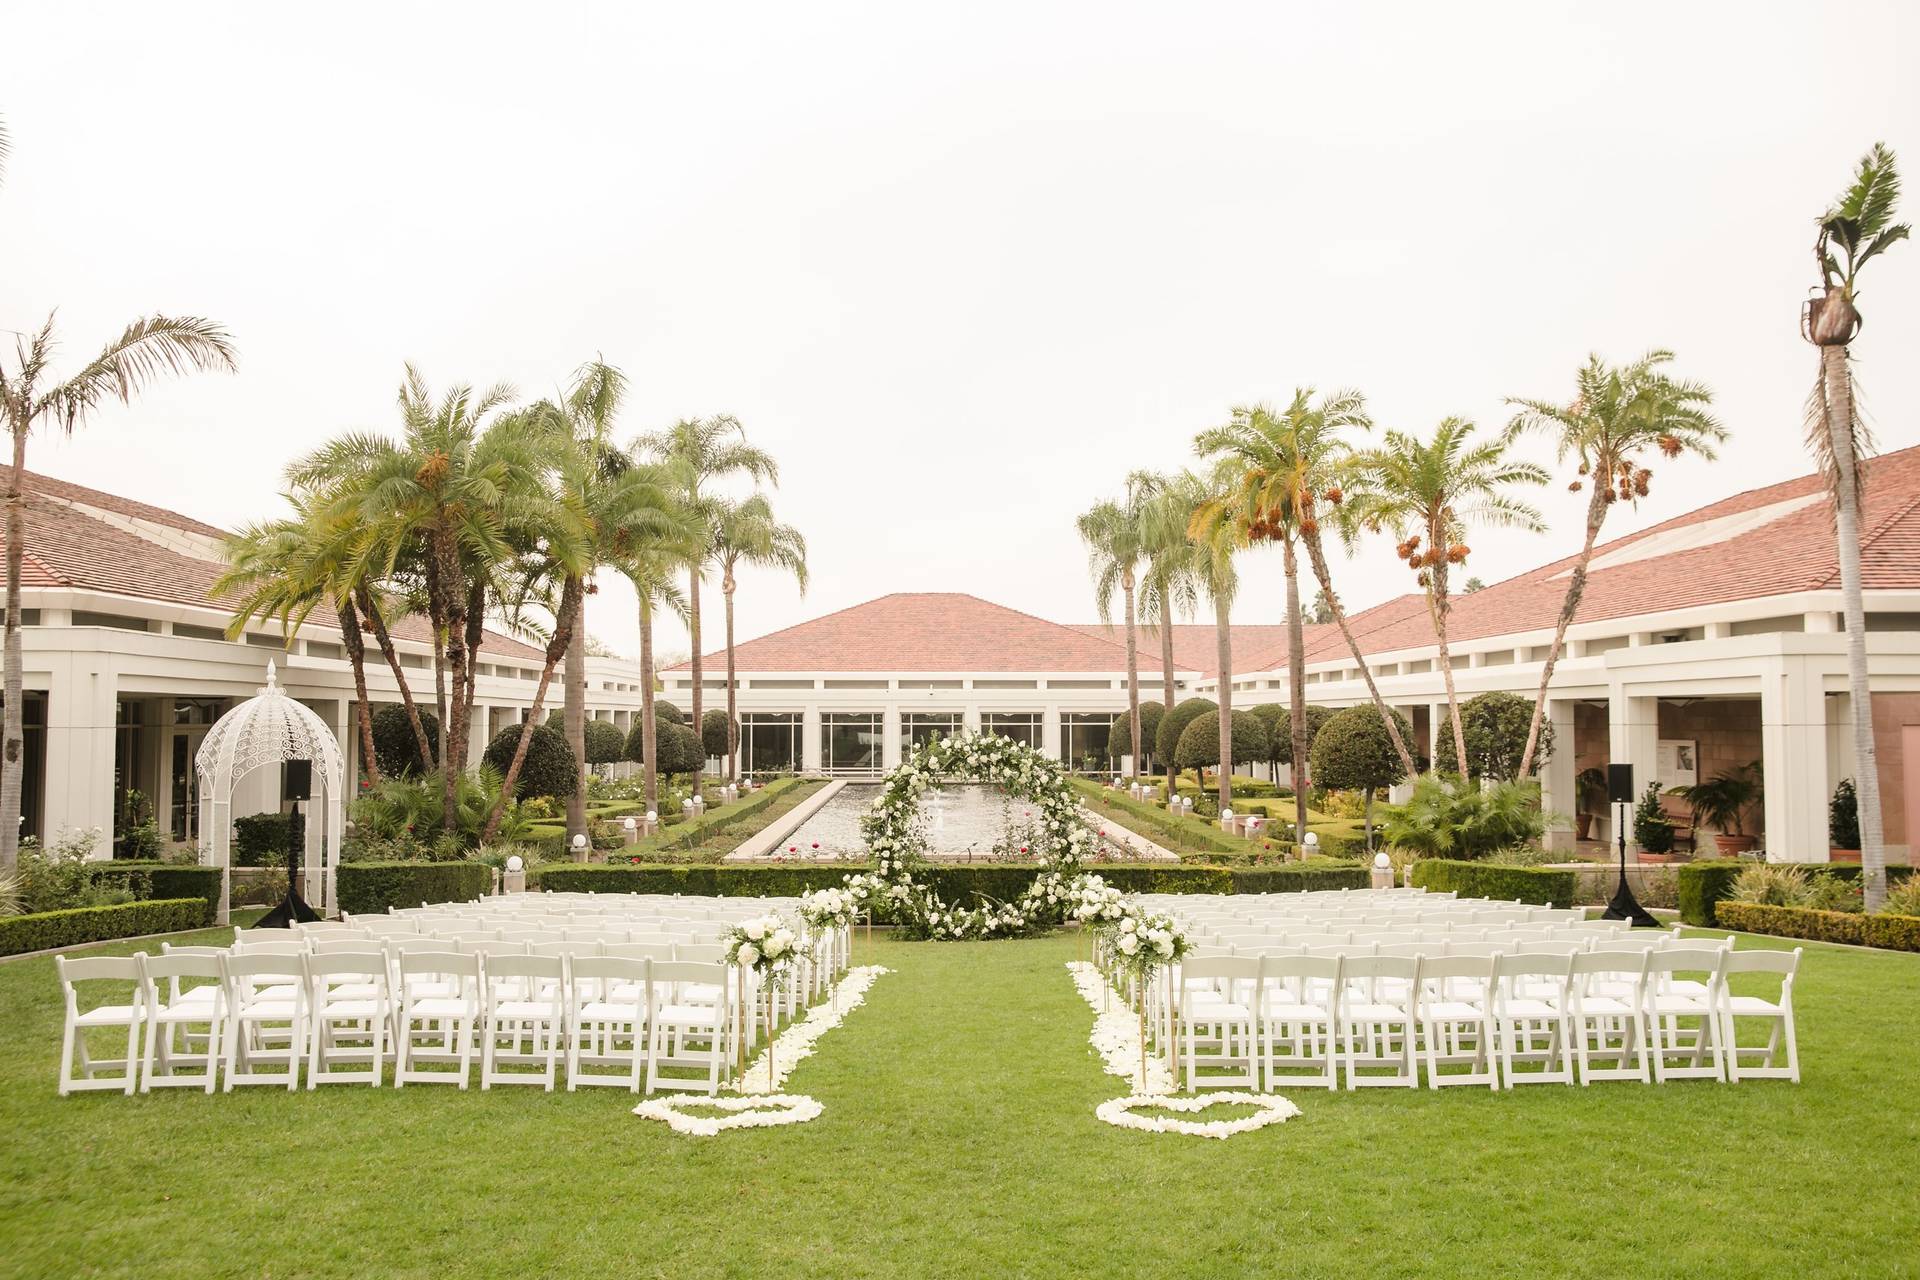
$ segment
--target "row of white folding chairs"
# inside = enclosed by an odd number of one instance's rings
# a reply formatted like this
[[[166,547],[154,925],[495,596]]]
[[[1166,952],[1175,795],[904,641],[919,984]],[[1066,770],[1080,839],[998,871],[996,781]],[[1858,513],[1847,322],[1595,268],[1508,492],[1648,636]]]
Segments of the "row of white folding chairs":
[[[1625,936],[1629,931],[1610,927],[1596,928],[1586,924],[1565,923],[1492,926],[1444,929],[1427,926],[1412,926],[1396,929],[1345,929],[1333,924],[1292,929],[1259,929],[1242,926],[1232,929],[1189,930],[1189,938],[1201,943],[1254,943],[1264,940],[1279,944],[1299,942],[1362,941],[1395,942],[1450,939],[1460,941],[1512,939],[1609,939]]]
[[[1187,957],[1170,996],[1172,1025],[1166,1046],[1190,1089],[1298,1085],[1336,1087],[1343,1064],[1348,1089],[1371,1086],[1417,1087],[1423,1062],[1429,1087],[1629,1080],[1799,1078],[1791,988],[1801,953],[1698,946],[1661,949],[1594,951],[1568,955]],[[1749,973],[1780,976],[1778,999],[1732,992],[1728,978]],[[1769,1029],[1765,1044],[1740,1046],[1735,1026],[1740,1019],[1762,1019]]]
[[[304,1064],[308,1089],[323,1083],[381,1084],[389,1055],[395,1083],[453,1083],[466,1090],[477,1045],[482,1090],[497,1084],[539,1084],[552,1091],[564,1046],[569,1091],[586,1084],[717,1093],[738,1033],[723,964],[593,955],[559,956],[408,951],[390,972],[384,955],[357,951],[289,954],[180,948],[155,956],[55,958],[65,1003],[59,1092],[194,1087],[211,1094],[221,1076],[227,1091],[252,1083],[298,1088]],[[124,1058],[93,1058],[85,1045],[88,1029],[122,1027],[127,1035]],[[133,1000],[81,1008],[80,985],[93,982],[133,983]]]

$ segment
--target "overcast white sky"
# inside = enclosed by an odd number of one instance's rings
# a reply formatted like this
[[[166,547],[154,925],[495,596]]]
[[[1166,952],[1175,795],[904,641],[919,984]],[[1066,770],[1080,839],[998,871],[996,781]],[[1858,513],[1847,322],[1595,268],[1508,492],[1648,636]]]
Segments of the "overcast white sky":
[[[1906,213],[1920,222],[1920,21],[1912,4],[1230,5],[31,5],[8,2],[0,106],[15,142],[0,200],[0,329],[30,329],[57,305],[70,366],[136,314],[157,310],[217,317],[236,335],[242,372],[170,382],[73,439],[33,442],[33,468],[227,524],[274,513],[283,463],[342,428],[389,427],[403,360],[417,361],[434,385],[507,379],[534,398],[598,352],[632,375],[627,431],[728,411],[783,463],[776,510],[810,539],[813,590],[749,574],[739,595],[742,638],[894,590],[963,590],[1061,621],[1094,615],[1074,516],[1136,468],[1184,465],[1194,431],[1301,383],[1364,389],[1380,423],[1423,432],[1448,413],[1499,423],[1504,395],[1563,396],[1589,350],[1624,359],[1661,344],[1713,388],[1736,441],[1721,461],[1666,467],[1638,511],[1616,511],[1613,534],[1809,469],[1797,424],[1816,361],[1795,326],[1812,275],[1812,222],[1874,139],[1898,147],[1912,179]],[[1859,372],[1885,449],[1920,441],[1920,243],[1873,265]],[[1573,549],[1581,502],[1558,483],[1544,496],[1552,534],[1475,536],[1470,571],[1492,581]],[[1408,574],[1379,548],[1347,569],[1342,594],[1362,605],[1408,589]],[[608,580],[591,605],[593,632],[626,653],[637,645],[631,592]],[[1249,556],[1239,620],[1283,616],[1277,555]]]

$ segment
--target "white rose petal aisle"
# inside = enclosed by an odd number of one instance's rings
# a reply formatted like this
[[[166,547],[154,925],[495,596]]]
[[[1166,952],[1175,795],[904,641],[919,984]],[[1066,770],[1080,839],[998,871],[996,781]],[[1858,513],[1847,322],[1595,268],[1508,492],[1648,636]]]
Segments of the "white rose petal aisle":
[[[804,1018],[790,1025],[728,1087],[742,1094],[775,1095],[797,1064],[814,1052],[815,1042],[827,1032],[840,1025],[846,1015],[863,1003],[866,992],[878,977],[892,971],[882,966],[862,966],[849,971],[838,986],[835,998],[826,1004],[815,1005]]]
[[[731,1129],[771,1127],[808,1122],[818,1117],[824,1109],[816,1099],[802,1095],[762,1094],[744,1097],[679,1096],[650,1099],[635,1107],[634,1115],[662,1121],[677,1133],[709,1137]],[[686,1108],[703,1108],[728,1113],[718,1116],[687,1114]]]
[[[1144,1131],[1222,1139],[1282,1122],[1300,1114],[1298,1107],[1287,1099],[1278,1095],[1237,1092],[1221,1092],[1195,1097],[1173,1097],[1153,1095],[1135,1095],[1102,1103],[1096,1110],[1097,1117],[1112,1125]],[[1231,1119],[1208,1122],[1183,1120],[1173,1117],[1134,1114],[1137,1110],[1146,1108],[1196,1114],[1214,1105],[1251,1106],[1257,1109],[1252,1114]]]

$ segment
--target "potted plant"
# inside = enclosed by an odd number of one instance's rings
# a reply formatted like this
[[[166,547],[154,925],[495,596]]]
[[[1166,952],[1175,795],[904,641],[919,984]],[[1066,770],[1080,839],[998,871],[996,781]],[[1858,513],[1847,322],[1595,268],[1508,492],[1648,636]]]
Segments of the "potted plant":
[[[1605,771],[1596,765],[1578,772],[1575,779],[1577,838],[1582,841],[1589,840],[1596,812],[1592,806],[1604,804],[1607,793],[1607,779]]]
[[[1860,861],[1860,841],[1857,796],[1853,780],[1849,778],[1840,781],[1833,793],[1829,806],[1830,862],[1856,863]]]
[[[1662,807],[1660,789],[1657,782],[1651,782],[1634,810],[1633,825],[1637,861],[1646,864],[1665,864],[1671,862],[1674,830]]]
[[[1760,797],[1760,780],[1758,766],[1752,764],[1723,771],[1708,781],[1674,789],[1674,793],[1691,808],[1696,829],[1704,825],[1714,828],[1717,850],[1722,856],[1730,857],[1753,848],[1757,840],[1744,832],[1743,815]]]

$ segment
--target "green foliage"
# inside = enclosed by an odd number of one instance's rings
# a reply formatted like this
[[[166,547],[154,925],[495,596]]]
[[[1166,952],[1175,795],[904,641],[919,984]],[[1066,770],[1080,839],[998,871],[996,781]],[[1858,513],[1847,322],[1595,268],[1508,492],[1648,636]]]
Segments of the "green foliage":
[[[738,826],[749,821],[796,789],[811,786],[799,778],[786,778],[763,786],[733,804],[712,809],[697,818],[677,824],[670,829],[671,838],[662,841],[659,847],[669,849],[684,849],[693,847],[712,835]]]
[[[576,759],[563,734],[547,725],[537,725],[532,730],[525,758],[516,779],[515,798],[523,800],[533,796],[549,796],[562,799],[572,795],[578,784]],[[502,729],[487,746],[483,756],[484,763],[503,779],[519,744],[524,725],[509,725]]]
[[[1830,846],[1835,849],[1856,850],[1860,848],[1860,837],[1857,794],[1853,780],[1847,777],[1838,783],[1830,800],[1829,813]]]
[[[1510,692],[1492,691],[1467,699],[1460,707],[1461,726],[1468,757],[1468,771],[1472,777],[1512,781],[1517,775],[1534,708],[1532,700]],[[1459,770],[1455,757],[1450,721],[1441,725],[1433,762],[1435,771],[1458,774]],[[1536,772],[1551,757],[1554,745],[1552,723],[1543,717],[1534,762]]]
[[[377,786],[360,794],[349,810],[355,829],[343,844],[342,859],[352,861],[458,860],[475,844],[500,791],[501,777],[488,763],[477,772],[458,775],[455,788],[455,833],[445,833],[442,776],[437,772],[411,777],[384,777]],[[495,838],[508,841],[523,836],[540,800],[509,803]]]
[[[691,775],[703,769],[706,759],[700,737],[686,724],[662,722],[656,725],[656,744],[658,753],[657,772],[662,775]]]
[[[1174,757],[1177,767],[1184,769],[1220,766],[1220,730],[1218,709],[1203,712],[1193,717],[1181,734]],[[1249,711],[1233,711],[1230,718],[1233,764],[1248,763],[1266,758],[1267,746],[1265,729],[1258,717]]]
[[[676,705],[670,702],[656,699],[654,709],[656,724],[669,723],[686,724],[686,714]]]
[[[1678,905],[1682,922],[1697,927],[1712,927],[1716,925],[1716,906],[1730,895],[1737,877],[1748,864],[1732,859],[1707,859],[1688,862],[1677,867]]]
[[[1155,756],[1158,728],[1166,713],[1164,703],[1144,700],[1140,703],[1141,741],[1142,757]],[[1122,712],[1114,721],[1108,738],[1107,751],[1108,758],[1116,762],[1131,753],[1131,712]],[[1140,761],[1138,771],[1144,772],[1145,761]]]
[[[470,901],[488,893],[491,887],[491,868],[478,861],[427,863],[397,862],[365,862],[345,863],[337,869],[338,906],[342,912],[359,915],[384,913],[391,907],[417,907],[425,903]]]
[[[404,704],[386,704],[374,711],[371,718],[371,728],[377,765],[383,777],[404,777],[432,772],[436,762],[431,760],[422,761],[412,725]],[[416,707],[429,746],[436,754],[439,750],[440,739],[438,718],[434,711],[423,707]]]
[[[233,865],[247,867],[284,864],[290,843],[290,824],[288,815],[277,812],[267,812],[240,817],[233,820],[232,849]]]
[[[700,730],[700,740],[705,752],[705,758],[723,758],[727,755],[729,720],[725,709],[713,708],[703,713]]]
[[[1744,834],[1743,820],[1746,812],[1761,796],[1761,775],[1759,762],[1722,771],[1708,781],[1675,788],[1673,792],[1689,805],[1696,826],[1706,826],[1730,835]]]
[[[1672,850],[1674,830],[1661,805],[1661,792],[1657,782],[1650,782],[1634,810],[1633,826],[1635,842],[1642,851],[1655,854],[1663,854]]]
[[[131,896],[125,885],[96,879],[96,869],[105,864],[92,861],[97,831],[75,830],[64,833],[54,844],[45,847],[31,840],[21,842],[16,869],[16,894],[21,912],[38,913],[67,909],[110,905],[126,901]]]
[[[1316,786],[1338,789],[1354,789],[1367,792],[1396,784],[1405,777],[1405,770],[1375,707],[1369,703],[1344,709],[1329,719],[1314,738],[1310,754],[1312,780]],[[1410,743],[1415,741],[1411,725],[1399,711],[1392,712],[1403,741]]]
[[[554,892],[645,893],[721,896],[794,896],[807,890],[840,885],[843,875],[867,869],[865,863],[673,866],[615,863],[603,866],[565,864],[546,867],[541,876],[541,889]],[[1098,865],[1094,870],[1109,883],[1128,893],[1269,893],[1365,887],[1369,878],[1363,865],[1347,862],[1317,860],[1269,868],[1233,868],[1155,863]],[[929,883],[944,901],[971,906],[982,895],[1001,902],[1018,900],[1039,873],[1039,868],[997,865],[953,866],[941,865],[915,872],[916,879]]]
[[[1427,857],[1474,860],[1510,847],[1530,845],[1544,835],[1546,823],[1540,805],[1540,789],[1537,781],[1499,782],[1482,785],[1431,772],[1418,778],[1407,803],[1385,808],[1380,832],[1387,843]]]
[[[615,763],[623,759],[626,737],[614,723],[600,719],[587,719],[584,730],[586,759],[589,766]]]
[[[160,899],[56,910],[0,918],[0,955],[13,955],[34,951],[66,948],[99,941],[204,928],[212,919],[207,901],[199,897]]]
[[[218,910],[221,892],[221,870],[217,867],[155,861],[114,860],[86,864],[96,887],[108,890],[111,897],[125,896],[137,901],[197,897],[206,902],[210,912]]]
[[[1920,880],[1909,878],[1899,883],[1890,885],[1881,909],[1884,914],[1920,917]]]
[[[1269,734],[1266,759],[1275,764],[1292,765],[1293,759],[1292,722],[1290,707],[1284,704],[1269,703],[1253,708],[1254,714],[1260,717]],[[1304,709],[1307,729],[1308,761],[1310,765],[1312,745],[1321,729],[1338,713],[1332,708],[1310,704]]]
[[[1180,701],[1170,712],[1165,712],[1155,730],[1154,755],[1157,763],[1163,768],[1168,767],[1176,760],[1179,742],[1187,726],[1198,716],[1210,710],[1217,711],[1217,703],[1199,696]]]
[[[1759,905],[1786,906],[1808,905],[1809,881],[1805,868],[1792,864],[1749,863],[1744,865],[1730,886],[1726,900]]]
[[[1776,905],[1728,900],[1720,903],[1717,912],[1719,927],[1737,931],[1907,951],[1920,951],[1920,916],[1887,912],[1871,914],[1829,910],[1800,906]]]
[[[1452,891],[1463,897],[1485,898],[1500,901],[1517,901],[1565,908],[1572,906],[1577,876],[1573,870],[1510,866],[1487,862],[1466,862],[1424,857],[1413,864],[1410,882],[1415,886],[1438,892]]]

